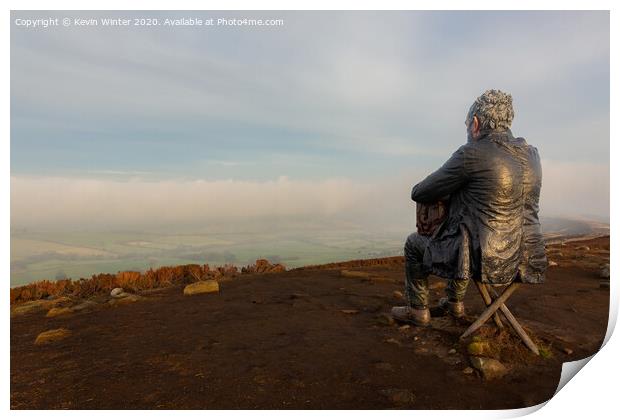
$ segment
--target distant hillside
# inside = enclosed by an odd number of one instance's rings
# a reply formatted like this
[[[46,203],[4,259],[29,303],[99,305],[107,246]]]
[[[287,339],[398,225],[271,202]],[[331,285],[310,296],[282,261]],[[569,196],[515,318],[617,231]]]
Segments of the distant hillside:
[[[555,217],[542,217],[541,222],[542,230],[547,242],[554,242],[572,238],[585,237],[594,237],[608,235],[610,234],[610,228],[608,223],[585,219],[578,219]]]

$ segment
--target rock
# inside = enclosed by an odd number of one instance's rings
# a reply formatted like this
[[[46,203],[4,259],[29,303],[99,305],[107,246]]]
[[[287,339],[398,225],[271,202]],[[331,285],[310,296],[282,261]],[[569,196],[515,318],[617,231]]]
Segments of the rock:
[[[45,300],[41,299],[42,300],[37,300],[23,303],[14,305],[11,309],[11,316],[14,316],[37,312],[49,309],[49,302]]]
[[[551,267],[559,266],[558,265],[558,263],[552,260],[549,260],[548,262],[548,266]]]
[[[52,308],[47,312],[46,317],[50,318],[60,316],[72,314],[74,312],[72,308],[66,307],[55,307],[57,308]]]
[[[415,400],[415,396],[410,390],[404,389],[397,389],[392,388],[388,389],[384,389],[379,392],[386,397],[391,401],[396,404],[400,405],[401,404],[412,404]]]
[[[70,308],[74,311],[81,311],[90,310],[95,308],[99,305],[95,302],[90,300],[86,300]]]
[[[601,267],[600,276],[603,279],[610,279],[610,264],[605,264]]]
[[[393,338],[389,338],[385,340],[386,343],[393,344],[400,346],[402,345],[401,342]]]
[[[490,354],[491,348],[488,342],[482,341],[476,341],[470,343],[467,348],[468,354],[475,356],[484,356]]]
[[[124,290],[122,288],[118,287],[111,290],[110,295],[113,298],[118,298],[122,297],[123,296],[120,296],[124,294]]]
[[[354,309],[343,309],[339,311],[345,314],[355,314],[359,313],[359,311]]]
[[[209,293],[219,293],[219,283],[214,280],[207,280],[205,281],[200,281],[190,284],[185,287],[183,291],[184,295],[191,295]]]
[[[411,327],[410,325],[406,324],[401,326],[397,329],[400,331],[405,331],[410,329]]]
[[[586,246],[579,246],[575,248],[577,250],[590,251],[590,247]]]
[[[458,351],[455,349],[450,349],[448,352],[448,354],[454,354]]]
[[[479,357],[471,357],[470,361],[473,367],[474,368],[481,372],[482,375],[485,380],[491,380],[503,377],[509,370],[500,362],[496,360],[491,358]]]
[[[40,345],[61,340],[71,335],[71,331],[67,329],[63,328],[50,330],[40,333],[37,337],[35,341],[35,345]]]
[[[469,367],[465,367],[467,368],[463,369],[463,373],[467,375],[469,375],[473,373],[473,368]]]
[[[564,353],[568,354],[566,355],[571,355],[573,352],[573,350],[569,348],[563,348]]]
[[[393,293],[393,297],[396,299],[403,299],[404,296],[402,292],[400,291],[394,291]]]
[[[22,303],[18,304],[12,305],[10,313],[11,317],[31,313],[46,311],[54,307],[71,302],[71,299],[67,297],[60,297],[53,299],[41,299]]]
[[[114,298],[108,301],[108,304],[113,307],[121,306],[127,304],[134,303],[142,299],[140,296],[131,294],[127,294],[121,298]]]

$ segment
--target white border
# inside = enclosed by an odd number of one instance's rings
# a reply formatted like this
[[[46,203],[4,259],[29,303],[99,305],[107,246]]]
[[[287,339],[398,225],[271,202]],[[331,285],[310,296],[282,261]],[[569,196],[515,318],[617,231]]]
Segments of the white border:
[[[301,0],[297,1],[271,0],[254,1],[250,0],[212,1],[185,0],[165,1],[160,0],[108,1],[94,0],[87,3],[74,0],[54,1],[18,1],[10,0],[4,2],[4,23],[1,27],[3,56],[8,59],[10,48],[10,10],[253,10],[603,10],[611,10],[611,75],[618,74],[617,55],[617,9],[612,1],[594,0],[581,2],[566,0],[561,2],[545,0],[501,1],[480,0],[460,1],[455,0],[437,1],[417,1],[393,0],[375,1],[361,0],[353,1]],[[606,345],[578,375],[577,379],[570,382],[540,410],[532,415],[536,418],[561,418],[608,417],[609,413],[617,412],[615,383],[620,372],[616,356],[619,346],[617,337],[612,336]],[[3,199],[0,203],[2,218],[1,228],[2,272],[8,284],[3,290],[4,314],[2,328],[6,342],[2,349],[5,376],[2,385],[4,410],[9,410],[10,376],[8,297],[10,270],[10,207],[8,198],[10,194],[10,91],[9,66],[2,67],[3,77],[2,125],[4,133],[0,158],[0,167],[4,171],[1,184]],[[534,411],[534,409],[505,411],[451,411],[381,412],[381,416],[396,417],[413,415],[428,418],[485,418],[516,417]],[[292,416],[304,418],[314,417],[315,413],[310,411],[294,412],[286,411],[224,412],[174,412],[174,416],[213,416],[228,418],[239,415],[262,419],[282,418]],[[615,220],[615,213],[618,209],[618,194],[611,188],[611,248],[615,251],[618,245],[619,232]],[[11,416],[27,418],[42,415],[49,417],[82,417],[84,413],[76,412],[16,412],[10,412]],[[618,148],[613,140],[610,142],[611,186],[618,177]],[[612,300],[610,315],[610,326],[615,325],[618,309],[617,288],[614,283],[611,290]],[[610,115],[616,115],[617,84],[612,75]],[[135,414],[166,418],[171,414],[160,410]],[[378,414],[368,411],[345,414],[362,418],[371,418]],[[610,139],[617,139],[617,123],[611,118]],[[96,418],[107,418],[111,413],[104,410],[87,414]],[[336,417],[346,413],[334,411],[323,411],[316,414]],[[616,254],[612,253],[612,274],[618,261]],[[611,328],[606,339],[610,338]]]

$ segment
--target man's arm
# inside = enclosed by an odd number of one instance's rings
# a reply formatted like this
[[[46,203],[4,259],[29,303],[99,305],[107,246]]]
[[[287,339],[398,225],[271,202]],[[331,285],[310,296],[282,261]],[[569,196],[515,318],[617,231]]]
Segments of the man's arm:
[[[412,200],[421,203],[434,203],[460,189],[467,182],[467,177],[464,165],[464,156],[466,144],[459,148],[440,168],[428,176],[422,181],[413,187],[411,195]]]

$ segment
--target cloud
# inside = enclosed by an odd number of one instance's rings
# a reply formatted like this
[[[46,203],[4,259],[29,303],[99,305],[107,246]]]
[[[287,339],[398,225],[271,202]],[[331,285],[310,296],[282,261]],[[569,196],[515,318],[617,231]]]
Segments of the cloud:
[[[203,180],[150,182],[139,180],[124,181],[46,177],[11,177],[11,203],[12,225],[34,227],[68,227],[85,228],[108,227],[151,227],[159,225],[199,225],[206,222],[231,223],[261,218],[296,217],[326,218],[356,207],[363,197],[368,197],[368,188],[345,179],[330,179],[318,182],[294,181],[284,177],[264,182],[226,180],[210,181]]]
[[[364,182],[343,178],[333,178],[321,180],[296,180],[285,177],[264,181],[218,180],[182,180],[148,181],[136,178],[125,181],[59,177],[11,177],[11,224],[15,227],[44,228],[129,228],[136,229],[166,226],[200,226],[205,224],[231,226],[257,220],[278,221],[292,219],[326,224],[338,220],[370,229],[414,230],[414,206],[409,197],[411,187],[436,168],[420,167],[370,182]],[[605,219],[609,214],[609,166],[543,160],[543,184],[541,200],[541,216],[589,215]]]

